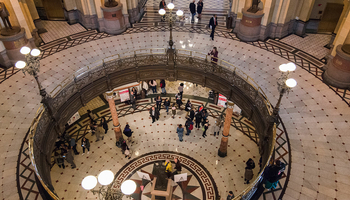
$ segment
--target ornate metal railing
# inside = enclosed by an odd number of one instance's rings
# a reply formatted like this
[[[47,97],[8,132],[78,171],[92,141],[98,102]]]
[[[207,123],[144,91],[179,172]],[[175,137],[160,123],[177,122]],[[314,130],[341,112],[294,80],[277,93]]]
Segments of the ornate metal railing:
[[[251,120],[259,134],[268,134],[269,139],[269,143],[264,156],[265,160],[264,165],[267,166],[272,156],[275,143],[276,130],[275,129],[270,133],[265,132],[268,125],[267,121],[272,112],[272,107],[263,91],[255,81],[242,71],[226,61],[220,59],[216,62],[208,61],[209,55],[198,52],[183,50],[177,50],[174,56],[174,60],[166,53],[166,49],[159,48],[153,49],[141,49],[111,56],[91,64],[78,70],[55,87],[50,93],[53,98],[52,107],[54,114],[60,115],[61,127],[63,122],[69,119],[70,111],[61,111],[62,106],[74,95],[81,92],[81,90],[95,81],[103,79],[109,80],[109,74],[122,74],[126,71],[133,71],[137,74],[126,81],[144,80],[149,79],[149,75],[156,72],[149,68],[152,66],[164,66],[169,71],[176,71],[178,77],[199,82],[201,78],[197,78],[192,76],[188,77],[185,72],[200,71],[209,78],[216,78],[219,85],[217,91],[224,93],[229,94],[232,89],[236,92],[240,92],[242,97],[237,97],[231,94],[231,98],[236,98],[242,102],[235,102],[244,110],[251,113]],[[52,121],[45,109],[41,109],[37,114],[31,126],[29,144],[31,160],[38,178],[44,187],[53,199],[59,199],[51,183],[50,174],[50,158],[53,144],[59,133],[55,134],[50,125]],[[253,195],[261,180],[261,172],[257,179],[240,194],[234,199],[248,199]],[[136,72],[141,69],[145,71],[145,67],[152,72],[140,74]],[[163,77],[170,77],[174,75],[168,75],[161,75]],[[249,98],[249,103],[243,102]],[[228,85],[221,85],[221,81]],[[209,81],[209,85],[213,83]]]

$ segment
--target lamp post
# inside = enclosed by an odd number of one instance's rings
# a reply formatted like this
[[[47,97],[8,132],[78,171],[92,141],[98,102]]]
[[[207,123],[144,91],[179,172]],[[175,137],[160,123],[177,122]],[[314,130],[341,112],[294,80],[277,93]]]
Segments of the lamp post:
[[[53,114],[52,107],[52,100],[51,96],[47,94],[45,88],[42,87],[38,79],[38,74],[40,70],[40,60],[39,56],[41,52],[40,51],[40,50],[35,48],[33,49],[29,49],[31,48],[25,46],[20,49],[20,53],[24,55],[25,55],[25,61],[18,61],[15,63],[15,67],[22,70],[23,73],[26,74],[26,72],[30,75],[34,77],[36,81],[42,98],[41,102],[45,107],[47,109],[50,116],[54,121],[55,125],[55,128],[58,134],[62,133],[61,132],[60,128],[57,123],[57,120]]]
[[[161,16],[164,16],[166,21],[169,22],[170,34],[169,42],[170,49],[173,49],[173,44],[174,44],[172,36],[172,27],[175,22],[178,15],[179,17],[183,15],[183,11],[181,10],[177,10],[176,15],[173,15],[172,10],[174,9],[175,5],[173,3],[169,3],[168,5],[167,3],[167,7],[170,11],[169,14],[166,15],[166,11],[165,9],[161,9],[158,11]]]
[[[112,183],[114,179],[114,175],[112,171],[108,170],[104,170],[99,174],[97,178],[94,176],[90,175],[85,177],[82,182],[81,184],[84,189],[89,190],[95,195],[97,194],[99,199],[102,200],[122,200],[122,199],[124,195],[128,196],[128,198],[130,198],[129,194],[130,195],[134,193],[137,187],[135,182],[131,180],[124,181],[121,186],[120,190],[114,188]],[[98,190],[94,190],[97,184],[98,181],[102,185]]]
[[[273,116],[277,121],[278,112],[279,114],[280,105],[283,95],[287,92],[288,94],[290,90],[297,85],[297,83],[294,79],[290,78],[289,77],[289,73],[295,70],[296,68],[295,64],[291,62],[287,64],[283,64],[279,66],[279,70],[282,72],[281,77],[277,80],[278,88],[280,95],[277,103],[273,110]]]

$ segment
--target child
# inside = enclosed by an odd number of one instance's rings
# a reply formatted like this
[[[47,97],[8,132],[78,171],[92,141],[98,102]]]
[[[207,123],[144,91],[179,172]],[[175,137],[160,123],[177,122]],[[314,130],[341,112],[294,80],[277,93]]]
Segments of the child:
[[[174,120],[176,113],[176,106],[174,102],[171,109],[172,109],[172,117]]]

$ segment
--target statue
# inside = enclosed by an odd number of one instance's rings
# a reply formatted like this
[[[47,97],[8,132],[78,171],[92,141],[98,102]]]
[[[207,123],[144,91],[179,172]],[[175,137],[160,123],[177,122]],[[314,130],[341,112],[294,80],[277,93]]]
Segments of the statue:
[[[114,0],[108,0],[108,2],[105,2],[104,6],[107,7],[114,7],[118,5],[118,4],[119,3]]]
[[[8,16],[9,18],[9,13],[4,3],[2,2],[0,2],[0,15],[2,19],[6,29],[10,28],[11,30],[12,28],[12,26],[10,22]]]
[[[259,7],[258,6],[260,2],[260,0],[254,0],[252,1],[252,5],[247,11],[247,12],[256,13],[258,10],[259,12]]]

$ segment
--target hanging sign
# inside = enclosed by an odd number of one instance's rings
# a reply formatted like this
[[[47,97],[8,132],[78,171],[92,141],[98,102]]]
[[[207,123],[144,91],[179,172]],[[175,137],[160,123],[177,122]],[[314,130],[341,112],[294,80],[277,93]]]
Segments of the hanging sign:
[[[226,106],[227,98],[224,96],[220,94],[219,93],[218,105],[222,107],[226,108]]]

